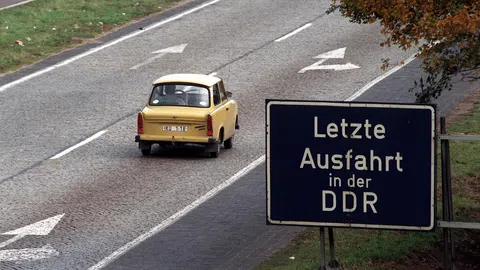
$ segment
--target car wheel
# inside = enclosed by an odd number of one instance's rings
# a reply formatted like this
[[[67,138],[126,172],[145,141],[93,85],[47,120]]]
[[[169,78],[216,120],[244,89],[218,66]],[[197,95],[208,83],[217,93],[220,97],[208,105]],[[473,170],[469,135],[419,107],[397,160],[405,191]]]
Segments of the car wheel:
[[[210,152],[210,157],[215,158],[217,158],[220,154],[220,149],[221,143],[217,143],[216,146],[216,150],[214,152]]]
[[[146,149],[141,149],[141,151],[144,157],[145,156],[149,156],[151,152],[151,148],[150,147]]]
[[[231,149],[233,147],[233,143],[234,137],[232,134],[232,137],[231,137],[224,142],[224,145],[225,149]]]

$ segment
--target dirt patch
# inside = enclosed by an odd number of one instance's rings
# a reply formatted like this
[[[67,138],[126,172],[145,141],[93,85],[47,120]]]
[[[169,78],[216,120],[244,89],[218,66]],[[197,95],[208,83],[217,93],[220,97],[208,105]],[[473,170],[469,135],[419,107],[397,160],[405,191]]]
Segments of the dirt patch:
[[[475,105],[480,101],[480,89],[477,89],[473,94],[467,97],[461,102],[451,111],[449,115],[446,116],[446,123],[447,127],[453,123],[453,122],[464,118],[468,116],[472,115],[475,109]]]
[[[438,250],[431,251],[427,252],[415,252],[413,251],[400,259],[399,260],[381,263],[376,264],[375,267],[383,269],[400,269],[418,270],[431,269],[429,270],[443,269],[443,253],[441,252],[439,246]]]
[[[452,190],[453,194],[461,194],[461,197],[466,198],[467,198],[472,201],[476,202],[480,202],[480,180],[478,177],[472,176],[469,176],[465,177],[460,177],[459,179],[455,179],[455,181],[452,185]]]
[[[373,264],[377,267],[383,269],[400,269],[419,270],[430,269],[428,270],[444,269],[444,262],[443,243],[441,243],[432,250],[419,252],[413,251],[398,260],[386,262],[380,262]],[[455,247],[455,255],[456,259],[455,264],[457,270],[480,269],[480,234],[473,230],[455,230],[458,234],[456,239],[457,244]]]

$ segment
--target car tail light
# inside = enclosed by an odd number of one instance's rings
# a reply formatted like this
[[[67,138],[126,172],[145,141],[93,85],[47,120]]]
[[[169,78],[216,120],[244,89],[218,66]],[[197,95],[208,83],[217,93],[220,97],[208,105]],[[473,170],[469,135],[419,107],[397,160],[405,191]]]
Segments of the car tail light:
[[[138,134],[143,134],[143,119],[142,114],[140,111],[137,116],[137,128],[138,128],[137,130]]]
[[[213,134],[212,119],[211,115],[208,115],[207,122],[207,134],[208,136],[212,136]]]

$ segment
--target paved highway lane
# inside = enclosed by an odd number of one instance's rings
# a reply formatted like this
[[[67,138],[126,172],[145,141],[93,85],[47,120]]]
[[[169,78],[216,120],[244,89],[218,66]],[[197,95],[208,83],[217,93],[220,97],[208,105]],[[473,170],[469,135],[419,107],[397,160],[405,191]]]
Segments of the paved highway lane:
[[[17,269],[86,269],[187,206],[206,193],[264,154],[264,98],[279,98],[343,100],[381,74],[379,67],[382,57],[388,57],[395,61],[407,58],[413,53],[378,47],[382,37],[377,26],[360,26],[351,24],[337,14],[325,16],[330,1],[267,1],[261,0],[239,1],[221,0],[171,22],[166,23],[31,79],[10,87],[0,86],[0,136],[0,164],[2,172],[0,179],[0,234],[60,214],[65,214],[48,235],[29,235],[7,245],[4,249],[40,248],[48,244],[55,250],[50,258],[17,264],[10,262],[0,265]],[[236,137],[233,149],[223,151],[219,159],[204,158],[191,151],[178,154],[154,152],[152,157],[144,158],[133,141],[136,129],[136,111],[143,106],[150,89],[150,84],[156,77],[173,72],[219,73],[239,103],[241,128]],[[299,71],[319,61],[315,56],[346,47],[344,58],[328,59],[324,64],[344,64],[349,62],[361,68],[341,71],[317,70]],[[130,68],[155,56],[152,52],[186,43],[182,53],[165,55],[137,69]],[[57,159],[51,157],[104,129],[102,136]],[[285,39],[277,40],[310,23],[307,27]],[[13,235],[0,235],[0,243],[11,239]]]

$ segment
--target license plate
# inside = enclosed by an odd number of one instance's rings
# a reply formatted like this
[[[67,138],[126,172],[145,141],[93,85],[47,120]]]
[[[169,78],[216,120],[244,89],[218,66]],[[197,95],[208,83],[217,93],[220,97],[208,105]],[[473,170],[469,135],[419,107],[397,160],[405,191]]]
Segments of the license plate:
[[[188,130],[187,126],[163,126],[163,131],[175,131],[186,132]]]

